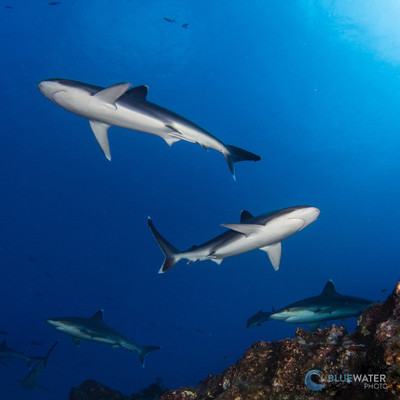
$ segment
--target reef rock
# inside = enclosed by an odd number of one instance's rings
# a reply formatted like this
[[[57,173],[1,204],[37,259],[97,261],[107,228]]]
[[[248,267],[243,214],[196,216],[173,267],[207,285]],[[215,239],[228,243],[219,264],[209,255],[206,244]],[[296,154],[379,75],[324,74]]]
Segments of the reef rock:
[[[323,329],[319,329],[314,333],[298,328],[293,339],[267,343],[261,341],[251,346],[239,361],[218,376],[209,376],[196,387],[188,387],[168,392],[162,396],[161,400],[293,400],[297,399],[320,400],[329,398],[358,400],[379,399],[391,400],[400,399],[400,281],[392,293],[384,303],[377,303],[371,306],[359,317],[357,330],[349,335],[343,326],[333,325]],[[315,383],[321,385],[321,390],[311,391],[305,384],[305,377],[310,370],[319,370],[320,378],[314,374],[311,380]]]

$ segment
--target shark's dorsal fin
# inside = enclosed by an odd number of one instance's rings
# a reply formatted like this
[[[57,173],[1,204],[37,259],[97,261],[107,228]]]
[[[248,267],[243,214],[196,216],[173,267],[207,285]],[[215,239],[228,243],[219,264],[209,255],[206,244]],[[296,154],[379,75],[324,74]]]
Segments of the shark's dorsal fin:
[[[6,340],[3,340],[0,345],[0,349],[4,349],[7,348],[7,344]]]
[[[146,100],[146,97],[148,93],[149,87],[146,85],[141,85],[128,90],[126,93],[126,94],[139,98]]]
[[[338,293],[335,289],[335,288],[334,284],[332,280],[329,280],[326,284],[321,294],[323,296],[331,296]]]
[[[244,223],[250,219],[254,217],[251,213],[246,210],[242,210],[241,212],[240,219],[240,223]]]
[[[126,93],[131,85],[130,83],[120,83],[116,84],[101,90],[93,95],[93,96],[99,100],[103,101],[105,103],[115,106],[115,102],[122,96]]]
[[[90,318],[93,320],[97,322],[103,322],[104,310],[102,309],[98,311]]]

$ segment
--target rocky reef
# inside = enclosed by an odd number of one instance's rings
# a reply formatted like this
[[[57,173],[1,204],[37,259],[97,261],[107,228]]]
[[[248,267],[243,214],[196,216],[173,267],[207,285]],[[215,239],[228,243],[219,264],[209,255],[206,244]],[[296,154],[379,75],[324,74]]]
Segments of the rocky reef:
[[[354,333],[348,334],[343,326],[332,326],[312,332],[298,328],[293,339],[287,339],[277,342],[257,342],[250,347],[239,361],[217,376],[210,375],[196,387],[187,387],[165,393],[152,393],[163,400],[293,400],[306,399],[310,400],[341,399],[361,400],[376,399],[394,400],[400,398],[400,281],[384,303],[377,303],[365,310],[358,320],[358,327]],[[72,389],[70,400],[110,400],[115,399],[138,400],[142,397],[122,396],[119,392],[109,393],[101,389],[96,395],[86,388],[98,383],[85,383],[78,388]],[[312,370],[318,370],[311,378],[311,387],[321,389],[313,392],[305,384],[305,375]],[[157,399],[157,397],[144,397],[143,400]]]

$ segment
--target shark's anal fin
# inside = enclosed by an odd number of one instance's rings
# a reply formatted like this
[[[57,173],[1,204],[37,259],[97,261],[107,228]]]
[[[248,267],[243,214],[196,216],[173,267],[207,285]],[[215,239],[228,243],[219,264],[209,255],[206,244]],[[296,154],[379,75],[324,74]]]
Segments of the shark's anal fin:
[[[221,226],[222,226],[240,233],[247,237],[251,236],[260,232],[264,229],[264,225],[250,224],[221,224]]]
[[[317,323],[311,323],[307,324],[310,330],[310,331],[314,332],[315,331],[319,328],[319,322],[315,322]]]
[[[72,337],[72,342],[73,340],[74,345],[79,346],[81,342],[81,339],[76,337]]]
[[[101,149],[108,160],[111,161],[111,156],[108,138],[108,129],[110,125],[100,122],[91,120],[89,122],[96,139]]]
[[[132,85],[129,83],[124,83],[119,83],[106,88],[101,90],[93,95],[95,98],[105,103],[105,104],[112,105],[115,109],[115,103],[121,96],[125,94]]]
[[[209,259],[219,265],[222,263],[223,259],[213,258],[211,258]]]
[[[259,249],[267,253],[274,269],[276,271],[279,269],[281,260],[281,242],[261,248]]]

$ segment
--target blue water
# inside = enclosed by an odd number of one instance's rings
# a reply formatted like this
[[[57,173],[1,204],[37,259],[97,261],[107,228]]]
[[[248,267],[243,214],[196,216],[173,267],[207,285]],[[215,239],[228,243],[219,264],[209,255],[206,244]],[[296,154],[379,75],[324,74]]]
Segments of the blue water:
[[[330,277],[340,293],[378,300],[385,299],[399,277],[397,262],[400,179],[400,68],[400,7],[395,0],[380,2],[370,0],[231,1],[64,1],[54,7],[42,0],[6,0],[0,6],[1,186],[0,238],[1,298],[0,328],[10,347],[31,354],[43,355],[56,339],[60,341],[38,383],[52,389],[24,391],[14,379],[24,377],[28,372],[23,362],[5,359],[9,366],[0,365],[0,396],[3,400],[68,398],[69,388],[91,377],[125,393],[136,392],[160,377],[169,388],[195,384],[210,373],[217,374],[239,359],[247,347],[259,340],[278,340],[293,336],[296,326],[272,321],[259,328],[246,329],[246,320],[260,309],[267,311],[319,293]],[[116,128],[109,129],[113,162],[108,162],[97,146],[87,121],[56,106],[40,94],[36,84],[44,78],[69,78],[105,87],[121,81],[150,85],[148,99],[188,118],[224,141],[262,155],[262,161],[237,163],[237,183],[232,178],[221,154],[181,141],[170,148],[157,136]],[[209,261],[186,265],[183,261],[162,276],[157,273],[164,258],[146,224],[149,214],[160,232],[180,250],[199,244],[224,231],[220,224],[237,222],[242,208],[256,214],[305,203],[321,209],[319,220],[284,242],[281,269],[275,273],[265,253],[256,251],[227,259],[219,266]],[[69,337],[46,325],[45,318],[61,316],[89,316],[103,307],[107,323],[141,344],[160,345],[163,350],[149,354],[143,370],[135,353],[87,342],[76,348]],[[357,326],[354,318],[344,322],[349,331]],[[42,346],[30,346],[31,341],[43,342]],[[166,22],[163,17],[175,18],[175,23]]]

